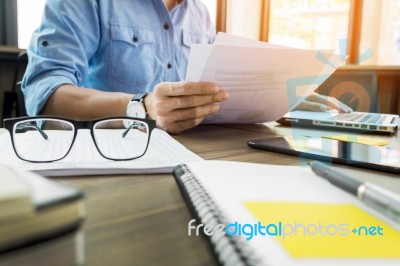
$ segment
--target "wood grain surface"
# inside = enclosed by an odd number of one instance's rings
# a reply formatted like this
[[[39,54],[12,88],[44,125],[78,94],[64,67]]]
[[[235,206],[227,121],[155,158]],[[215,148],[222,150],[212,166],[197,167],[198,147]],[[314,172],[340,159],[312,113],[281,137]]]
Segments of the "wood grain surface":
[[[87,218],[84,224],[86,255],[86,265],[217,265],[215,260],[206,240],[202,237],[187,236],[187,224],[192,218],[173,178],[172,174],[143,175],[63,177],[59,179],[82,188],[86,191]],[[297,158],[280,154],[255,150],[247,147],[247,141],[252,139],[276,137],[270,133],[285,135],[290,134],[292,129],[277,126],[277,124],[272,123],[264,125],[202,125],[173,137],[205,159],[215,159],[252,162],[272,164],[294,165],[299,162]],[[394,188],[400,193],[400,180],[389,175],[377,178],[373,173],[371,179],[376,180],[383,180],[387,187]],[[393,136],[390,140],[398,143],[398,136]],[[367,171],[358,171],[364,177]]]

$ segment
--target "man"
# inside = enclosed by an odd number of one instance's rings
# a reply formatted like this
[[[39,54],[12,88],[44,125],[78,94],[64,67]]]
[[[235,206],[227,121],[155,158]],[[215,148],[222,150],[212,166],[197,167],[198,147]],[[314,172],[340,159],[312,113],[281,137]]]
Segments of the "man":
[[[213,43],[215,36],[215,30],[205,6],[198,0],[84,0],[49,0],[46,5],[41,25],[34,33],[28,50],[29,62],[23,82],[23,87],[28,115],[47,114],[82,120],[115,115],[135,115],[148,117],[157,121],[157,126],[171,133],[176,133],[195,126],[202,122],[205,116],[218,112],[220,102],[228,98],[228,93],[214,84],[182,82],[185,76],[190,46],[194,43]],[[146,113],[141,112],[144,106]]]

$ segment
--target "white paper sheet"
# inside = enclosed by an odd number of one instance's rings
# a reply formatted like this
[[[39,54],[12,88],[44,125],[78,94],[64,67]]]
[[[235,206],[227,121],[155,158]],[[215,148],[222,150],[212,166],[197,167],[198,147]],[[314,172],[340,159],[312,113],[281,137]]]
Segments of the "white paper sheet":
[[[202,160],[199,156],[192,152],[175,140],[164,131],[155,128],[152,133],[150,143],[147,152],[143,157],[137,159],[126,161],[114,161],[103,158],[98,152],[90,135],[90,130],[78,130],[78,134],[74,144],[69,154],[63,159],[59,161],[48,163],[31,163],[20,160],[16,155],[12,147],[10,136],[8,131],[0,131],[0,161],[5,164],[9,164],[24,170],[30,170],[46,176],[94,175],[117,174],[161,173],[170,173],[176,165],[187,162]]]
[[[276,120],[295,107],[309,95],[324,81],[333,73],[340,64],[341,57],[330,51],[304,50],[273,45],[226,34],[219,34],[214,45],[201,44],[192,46],[186,79],[195,82],[201,81],[214,82],[229,92],[230,98],[221,104],[220,111],[216,114],[205,118],[205,123],[260,123]]]

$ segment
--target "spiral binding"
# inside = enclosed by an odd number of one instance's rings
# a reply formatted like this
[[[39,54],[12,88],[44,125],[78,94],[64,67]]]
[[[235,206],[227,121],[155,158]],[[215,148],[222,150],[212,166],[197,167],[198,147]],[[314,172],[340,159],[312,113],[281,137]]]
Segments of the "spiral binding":
[[[228,220],[221,210],[216,204],[200,182],[192,173],[186,165],[180,165],[174,168],[173,173],[176,179],[182,194],[187,202],[193,214],[202,224],[209,225],[214,227],[218,224],[229,224]],[[213,249],[217,259],[221,265],[248,266],[260,265],[260,261],[255,254],[249,247],[245,240],[237,236],[231,236],[224,234],[215,234],[211,236],[207,236],[209,242]]]

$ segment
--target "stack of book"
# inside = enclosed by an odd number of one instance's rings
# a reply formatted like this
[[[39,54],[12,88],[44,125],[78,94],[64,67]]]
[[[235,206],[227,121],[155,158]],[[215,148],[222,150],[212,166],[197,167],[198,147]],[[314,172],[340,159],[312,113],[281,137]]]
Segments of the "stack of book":
[[[0,165],[0,265],[78,265],[83,263],[83,233],[79,230],[85,214],[84,209],[83,194],[81,190],[63,183],[52,181],[30,172],[23,172],[4,165]]]

